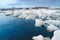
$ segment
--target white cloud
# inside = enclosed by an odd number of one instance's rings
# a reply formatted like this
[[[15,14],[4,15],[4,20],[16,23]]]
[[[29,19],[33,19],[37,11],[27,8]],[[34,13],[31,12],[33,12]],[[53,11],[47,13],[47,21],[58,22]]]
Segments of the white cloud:
[[[19,2],[16,0],[0,0],[0,5],[6,5],[13,4]]]
[[[0,8],[6,8],[13,7],[9,4],[15,4],[19,1],[15,0],[0,0]]]
[[[31,5],[28,5],[24,3],[19,4],[21,5],[15,5],[15,7],[20,7],[18,8],[23,7],[21,8],[31,7]]]
[[[31,6],[20,0],[0,0],[0,8],[6,8],[17,7],[31,7]]]

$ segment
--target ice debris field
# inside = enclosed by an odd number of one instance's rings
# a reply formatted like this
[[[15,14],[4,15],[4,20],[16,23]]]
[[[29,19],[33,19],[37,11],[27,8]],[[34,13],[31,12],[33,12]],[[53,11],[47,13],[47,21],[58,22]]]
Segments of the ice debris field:
[[[4,15],[9,17],[13,16],[11,17],[16,17],[20,19],[29,20],[35,20],[35,27],[41,27],[41,25],[44,25],[46,29],[50,32],[53,32],[54,34],[52,38],[48,37],[44,37],[42,34],[35,36],[32,37],[33,40],[60,40],[60,10],[56,10],[55,8],[55,10],[47,9],[32,9],[26,10],[22,9],[24,10],[17,10],[11,11],[13,10],[4,11],[0,11],[0,13],[6,14]],[[39,32],[40,32],[40,31],[39,30]]]

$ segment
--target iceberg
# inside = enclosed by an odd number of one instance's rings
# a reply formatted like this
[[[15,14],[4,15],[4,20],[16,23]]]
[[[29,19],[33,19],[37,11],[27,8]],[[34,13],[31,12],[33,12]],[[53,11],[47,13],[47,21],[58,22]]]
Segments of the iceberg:
[[[51,40],[60,40],[60,30],[56,30],[54,33],[54,35]]]
[[[60,28],[60,21],[58,20],[47,20],[44,22],[50,25],[51,24],[57,27],[58,28]]]
[[[40,27],[41,27],[41,26],[44,22],[40,19],[36,19],[35,22],[35,26]]]
[[[44,37],[41,35],[36,36],[32,37],[33,40],[52,40],[48,37]]]
[[[36,36],[32,37],[33,40],[44,40],[44,37],[41,35]]]
[[[58,28],[58,27],[55,26],[51,24],[47,27],[47,30],[51,32],[59,29]]]

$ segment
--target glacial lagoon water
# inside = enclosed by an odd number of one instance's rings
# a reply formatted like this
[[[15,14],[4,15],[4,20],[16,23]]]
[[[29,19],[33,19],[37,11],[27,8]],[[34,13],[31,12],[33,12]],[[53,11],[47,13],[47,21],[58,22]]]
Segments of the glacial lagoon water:
[[[52,38],[53,34],[53,32],[51,32],[47,31],[45,27],[43,26],[45,25],[41,25],[44,27],[39,28],[41,27],[35,27],[35,20],[31,20],[19,19],[15,17],[13,17],[5,16],[4,14],[0,14],[0,40],[32,40],[32,37],[35,36],[40,35],[40,34],[44,36],[45,38],[45,36],[48,37]]]

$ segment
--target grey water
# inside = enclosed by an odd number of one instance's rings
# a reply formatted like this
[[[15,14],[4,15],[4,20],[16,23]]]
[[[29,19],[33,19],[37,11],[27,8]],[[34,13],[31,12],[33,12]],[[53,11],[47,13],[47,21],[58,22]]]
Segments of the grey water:
[[[53,34],[53,32],[51,32],[47,31],[45,27],[44,26],[43,24],[41,28],[39,27],[35,27],[35,20],[33,20],[29,19],[31,20],[19,19],[15,17],[9,16],[11,17],[7,16],[3,15],[5,14],[0,14],[0,40],[32,40],[32,38],[33,36],[42,35],[45,37],[49,37],[52,38]]]

